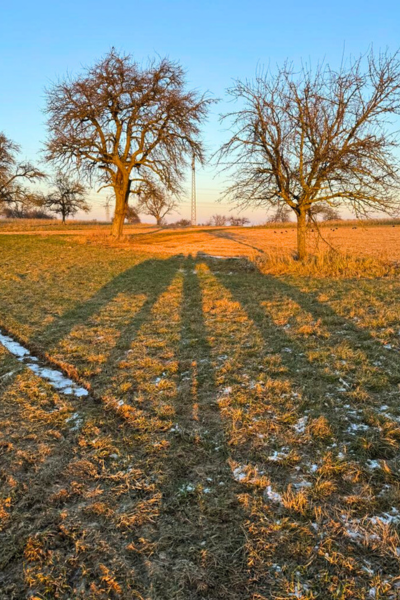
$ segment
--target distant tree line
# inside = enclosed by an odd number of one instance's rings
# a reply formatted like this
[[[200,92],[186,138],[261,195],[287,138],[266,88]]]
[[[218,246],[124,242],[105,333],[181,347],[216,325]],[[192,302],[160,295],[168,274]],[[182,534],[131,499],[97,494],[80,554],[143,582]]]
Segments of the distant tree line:
[[[249,219],[246,217],[227,216],[219,214],[215,214],[204,224],[207,226],[214,226],[218,227],[231,226],[244,226],[250,223]]]
[[[258,74],[254,80],[236,81],[227,93],[239,107],[221,118],[229,124],[230,136],[215,155],[216,165],[229,176],[231,182],[222,196],[240,209],[259,208],[272,210],[270,222],[286,222],[293,214],[297,222],[298,258],[306,256],[306,229],[308,221],[339,219],[341,208],[348,207],[358,216],[364,217],[377,210],[393,215],[400,207],[400,179],[399,138],[395,126],[400,110],[400,61],[398,52],[376,54],[371,50],[367,55],[345,61],[335,70],[325,63],[313,69],[304,65],[298,70],[288,62],[278,69]],[[19,147],[0,133],[0,210],[7,215],[58,214],[64,220],[80,211],[88,211],[87,188],[111,189],[114,212],[111,234],[119,239],[125,221],[137,222],[140,213],[153,216],[159,226],[165,223],[166,216],[176,211],[182,194],[185,171],[193,159],[203,166],[206,154],[200,132],[213,99],[188,88],[185,73],[180,64],[165,58],[152,59],[145,66],[112,48],[103,58],[74,77],[63,78],[46,90],[47,138],[45,145],[45,161],[52,166],[51,189],[47,194],[33,191],[32,186],[46,180],[46,174],[28,162],[19,160]],[[247,218],[214,215],[208,223],[218,227],[248,225]]]

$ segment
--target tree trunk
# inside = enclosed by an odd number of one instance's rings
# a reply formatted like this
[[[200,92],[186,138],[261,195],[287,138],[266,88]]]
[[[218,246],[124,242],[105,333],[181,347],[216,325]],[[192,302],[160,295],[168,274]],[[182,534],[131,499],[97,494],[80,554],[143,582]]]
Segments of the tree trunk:
[[[115,206],[115,212],[114,217],[112,223],[111,231],[111,235],[119,240],[122,235],[124,222],[127,212],[128,206],[128,202],[130,191],[131,182],[128,178],[126,181],[121,181],[119,186],[114,187],[116,199]]]
[[[306,211],[301,208],[297,215],[297,244],[298,260],[303,261],[306,256]]]
[[[162,218],[158,216],[157,218],[156,216],[156,222],[157,226],[161,226],[162,224]]]

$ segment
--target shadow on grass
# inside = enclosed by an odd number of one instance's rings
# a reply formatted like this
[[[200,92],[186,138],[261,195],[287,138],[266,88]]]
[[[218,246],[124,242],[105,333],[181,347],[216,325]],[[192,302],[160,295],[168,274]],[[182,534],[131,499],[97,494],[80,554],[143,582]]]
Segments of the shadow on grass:
[[[223,230],[219,230],[217,231],[206,231],[206,233],[214,237],[221,239],[225,239],[250,248],[256,251],[261,254],[265,254],[265,250],[262,249],[255,246],[242,241],[238,239],[233,235]]]
[[[226,291],[238,302],[259,331],[266,351],[280,352],[289,372],[283,376],[301,388],[319,413],[325,411],[324,398],[331,385],[337,386],[337,378],[320,364],[311,365],[306,355],[307,344],[276,324],[261,302],[273,299],[276,294],[292,300],[316,319],[329,320],[335,329],[330,338],[318,340],[327,351],[344,341],[336,330],[345,329],[354,335],[349,345],[360,342],[371,363],[383,349],[371,337],[315,298],[283,280],[239,268],[236,262],[211,261],[200,255],[183,260],[180,255],[167,260],[148,260],[126,271],[111,281],[87,302],[80,304],[60,318],[38,336],[40,343],[51,340],[53,347],[68,336],[76,325],[85,324],[120,293],[129,291],[147,296],[144,304],[123,329],[115,347],[102,368],[105,395],[109,390],[106,382],[121,370],[120,360],[135,340],[139,346],[148,334],[154,339],[148,357],[143,345],[143,357],[153,359],[161,369],[173,359],[177,359],[176,389],[168,401],[174,408],[174,427],[170,430],[157,412],[163,403],[150,374],[137,394],[135,376],[128,362],[121,383],[134,385],[126,407],[130,419],[124,420],[119,408],[105,404],[97,407],[77,401],[71,401],[72,409],[85,414],[84,434],[65,431],[45,464],[28,466],[21,495],[15,499],[19,515],[3,535],[5,554],[1,564],[7,569],[11,562],[19,577],[19,596],[6,587],[6,597],[23,597],[34,589],[41,593],[49,586],[49,576],[56,576],[49,593],[61,597],[96,597],[89,584],[99,586],[98,598],[134,598],[239,600],[250,597],[250,577],[246,562],[246,533],[255,518],[240,507],[237,497],[242,488],[233,479],[229,464],[230,452],[217,401],[219,391],[209,338],[214,334],[206,324],[203,308],[203,295],[196,271],[196,264],[205,262]],[[151,327],[157,302],[174,280],[180,266],[183,280],[182,302],[180,307],[179,340],[162,345],[173,322]],[[258,590],[270,598],[268,585],[254,568],[252,575]],[[38,543],[38,558],[25,558],[28,537]],[[268,474],[278,479],[286,467],[268,463]],[[326,569],[324,561],[314,560],[319,569]],[[64,577],[63,588],[57,588],[59,578]],[[309,560],[301,554],[298,564]],[[134,359],[141,359],[140,346]],[[262,519],[267,519],[262,504]]]
[[[234,263],[222,265],[210,260],[206,262],[210,270],[243,308],[251,320],[257,325],[267,347],[271,346],[281,354],[283,362],[289,369],[290,378],[300,386],[308,399],[323,412],[330,393],[351,400],[352,392],[356,393],[360,383],[356,369],[350,369],[348,388],[339,393],[337,388],[343,388],[342,375],[328,364],[335,356],[335,350],[345,347],[349,348],[349,364],[353,359],[353,353],[361,352],[365,357],[364,366],[375,370],[379,360],[385,360],[382,368],[388,377],[386,383],[382,385],[371,376],[366,385],[369,396],[379,402],[382,390],[395,390],[400,380],[399,362],[393,352],[389,352],[365,330],[359,328],[350,320],[339,315],[326,303],[319,302],[315,293],[305,292],[281,278],[263,274],[257,270],[246,270],[236,271],[236,277],[229,276],[229,271],[234,271],[236,267]],[[261,304],[275,301],[294,301],[300,308],[310,315],[314,323],[319,321],[329,329],[329,336],[291,335],[292,329],[276,324],[268,307]],[[309,354],[316,350],[323,350],[322,358],[310,361]],[[361,402],[354,396],[355,404]]]
[[[247,596],[247,582],[245,546],[243,527],[244,516],[238,502],[231,470],[227,462],[229,452],[217,402],[218,392],[211,360],[211,350],[208,340],[209,333],[205,325],[202,302],[202,294],[195,268],[196,262],[190,255],[184,263],[183,297],[181,309],[181,333],[178,353],[179,365],[178,377],[179,381],[178,392],[174,402],[175,410],[175,421],[169,454],[163,466],[164,478],[162,489],[162,508],[158,526],[158,547],[164,559],[159,561],[157,577],[152,580],[153,598],[164,599],[183,597],[198,600],[205,598],[238,600]]]
[[[133,483],[124,480],[124,476],[112,469],[110,473],[104,463],[110,453],[110,439],[124,453],[124,436],[128,434],[130,425],[123,422],[114,412],[95,405],[90,401],[71,398],[69,403],[77,418],[77,423],[89,422],[94,431],[89,434],[89,443],[79,444],[79,427],[74,427],[74,419],[66,431],[59,432],[49,455],[38,464],[28,462],[21,475],[21,485],[13,493],[9,521],[3,533],[3,551],[0,558],[5,575],[0,587],[8,592],[6,597],[25,597],[25,590],[30,587],[23,575],[25,567],[34,574],[37,561],[26,561],[26,549],[30,539],[37,538],[40,547],[46,548],[45,553],[57,556],[59,539],[64,537],[65,554],[59,555],[59,560],[65,563],[67,575],[62,585],[67,589],[74,589],[77,573],[72,567],[75,542],[79,539],[85,547],[85,538],[91,539],[91,546],[103,550],[104,572],[92,573],[92,582],[101,581],[107,571],[123,572],[127,559],[130,564],[130,573],[125,575],[124,588],[132,591],[122,597],[130,598],[134,591],[148,589],[147,568],[142,554],[129,552],[120,557],[114,539],[119,527],[111,527],[102,513],[92,512],[92,519],[102,522],[102,528],[85,531],[85,524],[80,521],[76,505],[93,505],[92,511],[98,510],[88,498],[106,495],[108,487],[114,488],[117,497],[121,486],[135,487]],[[136,334],[151,315],[152,308],[162,293],[168,288],[182,260],[179,256],[166,260],[148,260],[124,272],[109,282],[87,302],[80,304],[53,323],[32,342],[41,346],[49,339],[54,346],[68,335],[78,324],[85,324],[120,293],[129,292],[146,295],[146,299],[140,310],[125,327],[109,360],[104,366],[104,378],[106,382],[118,368],[117,362],[120,354],[129,347]],[[20,424],[29,427],[29,419],[36,419],[37,408],[41,409],[42,396],[36,408],[35,402],[19,416]],[[49,564],[40,564],[37,569],[46,573],[48,589],[55,593],[58,584],[51,579]],[[152,496],[151,485],[143,482],[137,484],[140,491],[149,488],[147,495]],[[79,569],[92,569],[93,565],[84,561]],[[85,585],[81,594],[90,593]],[[7,393],[7,386],[2,386],[1,392]],[[47,430],[52,421],[49,414]],[[36,433],[30,437],[36,443]],[[60,507],[64,512],[64,517],[60,517]],[[51,347],[47,353],[51,358]],[[70,518],[75,524],[67,523]],[[46,555],[38,553],[42,559]],[[131,538],[134,545],[134,533]]]
[[[180,309],[180,340],[175,352],[179,364],[176,395],[172,400],[176,413],[176,432],[167,433],[157,414],[156,395],[147,402],[145,387],[139,402],[132,396],[127,419],[112,405],[94,405],[89,401],[70,399],[70,409],[82,423],[75,431],[74,422],[62,429],[49,454],[37,465],[29,465],[21,476],[21,485],[14,495],[8,524],[3,534],[2,566],[6,573],[0,587],[9,597],[24,597],[32,588],[61,596],[87,597],[97,589],[99,597],[153,597],[157,599],[187,598],[240,599],[244,597],[247,578],[244,551],[243,518],[236,497],[231,471],[226,461],[229,455],[216,399],[217,394],[202,310],[202,298],[193,258],[184,261],[178,256],[168,260],[150,260],[124,272],[106,285],[90,300],[77,306],[39,335],[40,343],[49,338],[54,345],[66,338],[77,324],[85,324],[120,293],[128,291],[146,295],[146,302],[122,331],[115,348],[102,368],[100,392],[107,394],[115,373],[121,373],[120,360],[138,335],[160,335],[152,325],[154,307],[183,264],[183,297]],[[36,419],[34,402],[31,413],[26,409],[19,417],[27,430],[31,418]],[[167,439],[171,440],[167,451],[154,458],[154,448],[165,444]],[[137,382],[127,369],[123,380],[136,388]],[[166,349],[155,347],[155,357],[162,363]],[[33,547],[38,550],[34,556],[29,553]],[[115,463],[115,456],[120,456],[122,462]]]
[[[113,278],[92,297],[83,303],[79,303],[71,309],[56,319],[47,327],[38,333],[32,341],[33,344],[44,345],[49,352],[56,346],[59,341],[66,338],[74,327],[86,324],[88,320],[114,299],[119,293],[132,292],[136,294],[145,294],[147,298],[136,318],[139,322],[148,314],[162,292],[167,288],[180,265],[181,257],[180,255],[163,260],[151,259],[143,261]]]

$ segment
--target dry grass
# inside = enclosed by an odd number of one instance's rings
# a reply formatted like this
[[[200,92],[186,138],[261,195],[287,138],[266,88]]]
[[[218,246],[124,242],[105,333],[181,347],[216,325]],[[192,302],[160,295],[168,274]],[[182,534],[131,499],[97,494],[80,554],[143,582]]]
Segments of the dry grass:
[[[258,257],[265,259],[278,256],[280,261],[295,257],[296,241],[295,223],[284,225],[270,225],[259,227],[200,227],[183,229],[162,229],[148,224],[126,225],[124,230],[125,236],[119,243],[112,242],[108,236],[109,228],[108,224],[77,222],[71,221],[65,226],[58,222],[49,222],[16,220],[11,222],[0,221],[0,235],[14,235],[20,233],[32,235],[60,235],[75,236],[83,243],[97,244],[129,249],[154,255],[196,254],[200,252],[211,255]],[[400,264],[400,245],[399,240],[400,220],[377,220],[375,221],[345,221],[334,223],[322,224],[319,234],[314,226],[310,226],[308,233],[308,245],[310,254],[317,257],[332,253],[332,248],[352,259],[362,258],[379,262]]]
[[[400,460],[400,283],[393,268],[371,259],[323,257],[306,266],[279,261],[222,260],[184,255],[199,238],[174,234],[177,248],[173,257],[166,232],[166,255],[133,252],[130,242],[107,248],[95,241],[61,237],[9,237],[0,239],[0,324],[90,388],[90,399],[80,400],[58,394],[0,348],[0,425],[1,473],[0,591],[3,598],[195,600],[338,599],[342,600],[395,599],[399,590]]]
[[[357,278],[392,277],[399,273],[399,266],[396,262],[382,259],[371,256],[365,256],[328,250],[328,251],[310,255],[302,262],[295,260],[289,254],[276,252],[254,256],[253,261],[255,265],[261,272],[277,275],[290,274],[305,277]]]

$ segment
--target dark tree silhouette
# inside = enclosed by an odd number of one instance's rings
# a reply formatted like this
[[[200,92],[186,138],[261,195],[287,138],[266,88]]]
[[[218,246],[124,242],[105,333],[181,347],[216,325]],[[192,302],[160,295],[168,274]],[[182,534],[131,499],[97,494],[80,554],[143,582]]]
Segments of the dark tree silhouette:
[[[216,226],[220,227],[222,226],[226,226],[229,220],[225,215],[222,215],[216,214],[211,217],[207,223],[208,226]]]
[[[282,203],[276,209],[272,215],[268,218],[268,222],[271,223],[286,223],[290,221],[291,211],[290,207]]]
[[[141,222],[138,212],[136,207],[130,206],[128,206],[126,213],[126,221],[131,224],[137,224]]]
[[[243,226],[250,223],[249,219],[246,217],[238,217],[232,216],[229,218],[229,222],[231,226]]]
[[[258,206],[279,207],[283,202],[295,212],[298,226],[298,256],[302,260],[306,253],[306,220],[308,212],[314,203],[327,203],[335,208],[346,204],[359,216],[366,216],[372,211],[394,212],[399,206],[399,162],[394,151],[398,146],[398,139],[394,132],[393,121],[400,111],[400,67],[399,54],[390,55],[386,53],[375,56],[372,51],[367,56],[345,63],[336,71],[325,65],[314,70],[304,67],[297,71],[287,64],[274,75],[269,73],[257,77],[255,81],[237,82],[228,93],[241,104],[240,110],[221,117],[231,122],[232,136],[219,151],[218,160],[223,169],[234,169],[234,180],[224,195],[240,207]]]
[[[176,211],[178,207],[177,199],[169,194],[167,190],[151,180],[144,181],[138,190],[139,198],[137,208],[137,212],[152,216],[156,219],[157,226],[165,223],[165,217],[169,214]]]
[[[318,219],[319,216],[322,221],[334,221],[341,220],[341,216],[339,211],[337,208],[324,204],[315,203],[310,207],[308,215],[311,221],[314,221]]]
[[[46,198],[45,205],[50,211],[61,215],[63,224],[69,216],[73,216],[79,211],[89,212],[91,207],[86,200],[86,190],[84,186],[69,175],[61,172],[57,172],[52,181],[54,189]]]
[[[200,126],[206,115],[210,100],[194,91],[187,91],[184,71],[180,65],[164,58],[150,63],[144,68],[127,55],[120,55],[113,48],[102,60],[76,78],[67,79],[53,86],[47,93],[48,135],[46,158],[68,169],[75,168],[90,181],[101,182],[102,187],[112,187],[115,195],[115,211],[111,234],[120,238],[131,192],[136,192],[142,181],[152,176],[158,178],[168,191],[176,193],[180,192],[183,173],[188,158],[194,156],[201,164],[204,159],[203,147],[200,138]]]
[[[18,160],[18,155],[20,152],[20,146],[16,144],[0,132],[0,208],[6,209],[7,207],[17,212],[22,212],[33,206],[40,206],[41,198],[39,194],[33,194],[24,184],[38,181],[45,178],[45,174],[28,162]]]

